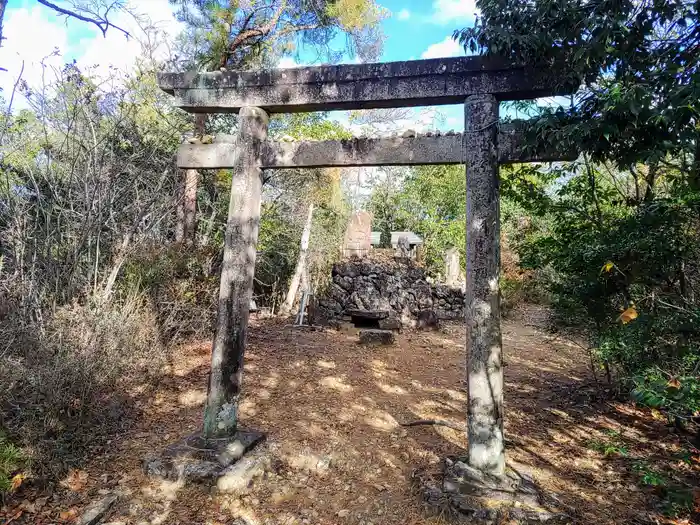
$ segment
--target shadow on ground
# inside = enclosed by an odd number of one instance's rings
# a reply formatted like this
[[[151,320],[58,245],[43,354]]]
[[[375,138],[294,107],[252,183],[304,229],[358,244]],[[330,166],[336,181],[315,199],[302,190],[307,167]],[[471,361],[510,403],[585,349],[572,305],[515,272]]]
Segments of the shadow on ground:
[[[455,324],[435,333],[403,333],[392,348],[365,348],[358,345],[354,336],[333,331],[300,331],[275,320],[254,321],[246,358],[241,418],[244,426],[265,431],[278,449],[279,464],[263,479],[258,479],[246,496],[212,494],[204,487],[148,480],[140,471],[144,455],[199,429],[209,366],[209,343],[179,347],[169,371],[150,397],[139,401],[142,418],[113,443],[110,451],[94,459],[86,468],[89,482],[80,497],[66,498],[64,508],[98,496],[98,491],[118,487],[128,493],[109,518],[127,524],[189,523],[216,524],[230,523],[239,516],[254,524],[419,524],[442,523],[441,518],[427,515],[409,485],[414,468],[436,469],[442,457],[464,454],[466,443],[465,433],[442,426],[403,427],[399,424],[419,419],[442,419],[463,424],[466,399],[463,383],[465,359],[464,328]],[[549,492],[554,494],[576,523],[650,523],[657,501],[653,492],[640,487],[638,474],[632,468],[635,455],[661,454],[670,457],[681,450],[682,439],[668,432],[662,423],[627,405],[604,401],[587,367],[587,356],[576,345],[554,339],[545,333],[516,321],[504,322],[504,345],[506,357],[506,430],[509,460],[518,468],[529,472]],[[628,457],[605,456],[594,444],[611,437],[629,444]]]

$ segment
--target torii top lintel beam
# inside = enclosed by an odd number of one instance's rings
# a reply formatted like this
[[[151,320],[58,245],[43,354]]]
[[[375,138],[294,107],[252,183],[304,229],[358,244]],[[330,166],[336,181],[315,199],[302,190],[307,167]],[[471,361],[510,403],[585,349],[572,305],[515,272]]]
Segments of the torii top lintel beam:
[[[395,62],[322,66],[244,72],[226,71],[203,73],[162,73],[158,75],[159,86],[165,91],[175,96],[175,105],[193,113],[215,113],[236,112],[243,106],[259,107],[271,113],[280,113],[424,106],[462,103],[466,97],[476,94],[494,94],[498,100],[518,100],[572,93],[570,88],[558,87],[550,73],[491,57],[459,57]]]

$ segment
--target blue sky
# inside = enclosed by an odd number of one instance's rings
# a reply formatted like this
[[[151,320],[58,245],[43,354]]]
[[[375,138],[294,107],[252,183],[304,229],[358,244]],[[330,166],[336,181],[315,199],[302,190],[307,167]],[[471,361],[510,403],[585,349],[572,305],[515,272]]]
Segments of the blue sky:
[[[5,15],[4,32],[6,38],[0,51],[0,64],[9,71],[0,73],[0,84],[6,97],[23,67],[22,78],[31,85],[38,86],[64,64],[75,59],[84,68],[95,66],[104,71],[111,65],[127,71],[143,51],[138,37],[127,40],[118,31],[110,30],[105,38],[90,25],[56,16],[52,11],[33,0],[10,0]],[[382,60],[388,61],[455,56],[465,54],[459,45],[450,38],[454,30],[473,23],[475,11],[474,0],[379,0],[387,15],[382,22],[385,38]],[[129,0],[131,8],[148,18],[160,31],[159,53],[167,52],[167,40],[179,32],[179,25],[172,16],[172,7],[167,0]],[[441,108],[442,124],[438,127],[459,129],[461,125],[461,108]],[[135,35],[142,34],[133,18],[120,13],[114,21],[128,28]],[[437,114],[423,111],[418,117],[424,127],[436,127],[427,122]],[[297,60],[303,62],[307,53],[303,52],[297,57],[283,59],[282,66],[294,66]],[[344,45],[341,38],[338,45]]]
[[[385,38],[381,61],[393,61],[456,56],[463,55],[465,51],[451,38],[454,30],[473,24],[476,9],[472,0],[381,0],[381,5],[387,15],[381,22]],[[303,62],[315,60],[316,54],[310,50],[306,51],[302,49],[299,57],[294,57]],[[344,46],[344,38],[339,36],[335,47],[341,50]],[[296,64],[295,60],[289,58],[285,62],[290,65]]]
[[[385,44],[383,59],[388,61],[438,57],[439,56],[453,56],[464,53],[451,38],[454,30],[473,24],[474,16],[476,9],[473,1],[461,0],[415,0],[411,1],[385,0],[381,3],[393,14],[383,22],[384,30],[387,37]]]

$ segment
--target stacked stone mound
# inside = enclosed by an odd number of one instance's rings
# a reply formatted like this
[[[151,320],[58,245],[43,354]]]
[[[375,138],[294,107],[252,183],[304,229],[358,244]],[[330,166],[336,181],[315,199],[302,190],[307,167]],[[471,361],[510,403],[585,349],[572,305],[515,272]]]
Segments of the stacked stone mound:
[[[354,258],[335,263],[332,273],[332,281],[323,298],[318,303],[326,317],[330,319],[342,316],[346,310],[354,309],[363,310],[375,310],[393,312],[397,318],[405,319],[416,319],[422,311],[433,310],[440,319],[461,319],[464,314],[464,294],[461,289],[428,282],[425,271],[410,260],[397,261],[386,258]]]

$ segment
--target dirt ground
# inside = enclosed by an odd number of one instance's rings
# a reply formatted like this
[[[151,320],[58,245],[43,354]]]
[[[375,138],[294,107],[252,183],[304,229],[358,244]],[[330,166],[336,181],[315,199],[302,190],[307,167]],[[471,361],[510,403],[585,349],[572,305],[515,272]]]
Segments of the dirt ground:
[[[464,389],[465,337],[464,326],[452,325],[431,333],[404,332],[393,347],[365,348],[357,344],[355,335],[334,331],[301,331],[276,320],[253,320],[245,366],[241,425],[266,432],[281,460],[275,471],[256,481],[246,496],[219,495],[204,487],[148,479],[141,471],[144,456],[199,429],[206,386],[210,347],[208,342],[179,347],[157,392],[138,401],[142,417],[79,470],[74,470],[55,492],[21,504],[16,501],[4,510],[4,523],[71,523],[87,503],[116,488],[126,494],[115,506],[105,521],[144,525],[171,524],[381,524],[412,525],[445,523],[439,516],[429,515],[411,490],[411,474],[417,467],[436,470],[442,457],[464,454],[466,442],[463,432],[440,426],[401,427],[399,423],[435,418],[464,423],[466,398]],[[556,496],[575,524],[661,523],[657,492],[640,484],[630,458],[656,456],[671,464],[688,443],[649,414],[628,404],[607,401],[593,380],[585,352],[577,345],[553,337],[522,320],[504,321],[503,332],[506,361],[506,428],[509,461],[529,471],[544,489]],[[612,435],[630,449],[624,458],[606,454],[595,443],[605,443]],[[693,475],[693,467],[683,463],[683,476]]]

